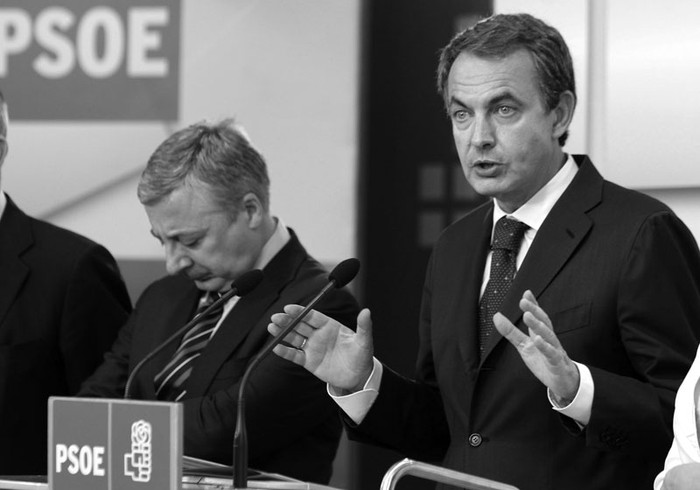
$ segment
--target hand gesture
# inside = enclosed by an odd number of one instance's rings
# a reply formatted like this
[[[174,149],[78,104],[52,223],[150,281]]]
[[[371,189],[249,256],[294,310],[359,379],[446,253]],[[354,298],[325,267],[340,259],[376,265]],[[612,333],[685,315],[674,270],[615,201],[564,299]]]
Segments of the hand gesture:
[[[302,366],[323,381],[329,384],[338,392],[354,392],[362,388],[372,372],[373,364],[373,345],[371,333],[372,324],[369,309],[363,309],[358,315],[356,332],[320,312],[313,310],[284,339],[287,345],[280,344],[275,347],[273,352],[283,358]],[[304,309],[297,305],[287,305],[282,313],[274,314],[268,327],[268,332],[276,336]]]
[[[542,383],[548,387],[560,405],[567,405],[572,401],[578,390],[580,382],[580,377],[578,369],[568,356],[555,334],[550,320],[546,313],[540,307],[531,291],[526,291],[519,304],[520,308],[524,312],[523,317],[524,322],[528,328],[528,335],[522,332],[500,313],[494,314],[494,324],[496,328],[518,351],[526,365],[530,370]]]
[[[686,463],[674,467],[669,470],[664,479],[662,490],[696,490],[700,489],[700,463]]]

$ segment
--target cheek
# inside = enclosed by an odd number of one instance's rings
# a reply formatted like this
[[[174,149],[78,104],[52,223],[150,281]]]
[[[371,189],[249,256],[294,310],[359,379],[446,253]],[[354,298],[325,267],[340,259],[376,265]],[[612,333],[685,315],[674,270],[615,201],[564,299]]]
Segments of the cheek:
[[[189,256],[195,268],[201,269],[211,270],[210,257],[200,251],[196,251],[198,252],[193,252],[189,254]]]
[[[472,170],[463,160],[461,163],[461,167],[463,174],[466,179],[470,184],[470,185],[474,186]]]
[[[247,266],[251,259],[249,249],[245,241],[238,237],[235,239],[230,239],[220,246],[212,250],[210,254],[209,263],[216,270],[222,274],[240,274],[242,270],[247,270]]]
[[[515,170],[519,173],[523,171],[528,172],[527,168],[535,162],[541,161],[542,149],[546,146],[540,134],[532,131],[520,131],[514,132],[500,140],[500,149],[511,164],[511,170]]]
[[[452,128],[453,140],[455,145],[458,150],[464,150],[468,145],[469,140],[466,131],[458,129],[453,123]],[[462,151],[459,151],[460,155],[462,154]]]
[[[466,176],[469,172],[470,149],[469,141],[464,132],[453,131],[453,139],[456,151],[462,168]]]
[[[514,151],[523,155],[532,154],[533,150],[539,151],[551,144],[552,134],[541,124],[533,123],[531,124],[523,124],[510,133],[508,139],[509,147]]]
[[[214,242],[210,244],[206,244],[191,254],[192,260],[200,267],[212,272],[216,272],[220,270],[224,264],[223,263],[229,255],[221,252]]]

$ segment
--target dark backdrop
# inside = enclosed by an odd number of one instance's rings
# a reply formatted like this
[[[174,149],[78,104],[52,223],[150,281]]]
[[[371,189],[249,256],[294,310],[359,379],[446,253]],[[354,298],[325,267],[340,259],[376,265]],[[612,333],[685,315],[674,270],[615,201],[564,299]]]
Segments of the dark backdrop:
[[[439,51],[459,29],[489,14],[492,9],[491,0],[365,0],[363,6],[361,106],[358,247],[363,266],[359,284],[360,300],[372,310],[376,356],[397,371],[410,376],[414,371],[417,348],[417,324],[424,274],[431,247],[441,230],[455,219],[482,202],[467,184],[460,169],[444,107],[436,91],[435,74]],[[353,443],[353,490],[378,489],[386,469],[404,457],[398,453]],[[402,489],[434,488],[433,484],[409,478],[398,486]]]

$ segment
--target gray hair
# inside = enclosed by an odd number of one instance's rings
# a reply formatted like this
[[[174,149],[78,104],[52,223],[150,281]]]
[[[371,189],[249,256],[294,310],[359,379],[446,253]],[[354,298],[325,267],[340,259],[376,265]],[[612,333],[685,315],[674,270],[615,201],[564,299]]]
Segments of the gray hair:
[[[161,143],[149,159],[146,167],[141,176],[137,191],[140,202],[144,205],[153,205],[187,182],[193,180],[205,185],[209,189],[222,209],[234,213],[240,210],[243,197],[249,193],[255,194],[260,200],[265,211],[269,211],[269,189],[270,183],[264,158],[253,146],[241,127],[237,126],[231,118],[217,123],[199,122],[176,132]]]

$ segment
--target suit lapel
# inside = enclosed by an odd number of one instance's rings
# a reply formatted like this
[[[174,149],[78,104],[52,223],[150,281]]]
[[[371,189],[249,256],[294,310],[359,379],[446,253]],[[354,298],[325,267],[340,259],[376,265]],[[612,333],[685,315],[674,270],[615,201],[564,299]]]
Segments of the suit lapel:
[[[603,180],[588,158],[575,156],[576,162],[580,168],[575,178],[552,209],[539,230],[502,304],[501,311],[513,324],[518,324],[523,316],[519,306],[519,302],[524,292],[529,289],[537,298],[545,291],[592,228],[592,223],[586,212],[601,202]],[[495,345],[504,338],[495,330],[483,355],[485,359]],[[527,328],[521,324],[520,327],[524,332]]]
[[[0,223],[0,276],[2,283],[0,290],[0,329],[4,319],[29,273],[29,268],[21,259],[21,254],[32,246],[34,242],[30,220],[14,203],[7,195],[7,204]]]
[[[197,362],[196,366],[185,385],[189,397],[201,396],[206,393],[212,381],[222,364],[228,359],[232,352],[238,349],[263,315],[265,311],[276,299],[278,295],[270,283],[259,285],[256,289],[256,295],[252,292],[247,296],[240,298],[230,313],[226,317]]]
[[[163,312],[172,304],[173,308],[169,314],[160,315],[153,319],[151,324],[147,328],[153,333],[147,339],[140,348],[142,352],[131,361],[135,363],[139,361],[179,329],[192,319],[201,293],[189,279],[189,284],[176,295],[160,299],[164,305]],[[169,362],[180,344],[184,331],[179,337],[171,342],[165,347],[148,363],[144,365],[143,370],[138,377],[142,382],[143,395],[141,397],[145,399],[156,399],[153,380],[158,372]]]
[[[249,358],[255,353],[239,351],[244,342],[261,320],[266,320],[263,315],[279,297],[281,292],[294,277],[296,271],[307,254],[294,234],[290,229],[292,238],[265,268],[263,281],[250,293],[240,299],[224,320],[207,347],[198,360],[194,370],[184,386],[188,393],[188,397],[204,396],[220,368],[231,356],[233,352],[238,350],[240,358]],[[248,344],[252,350],[258,348],[257,342]]]

